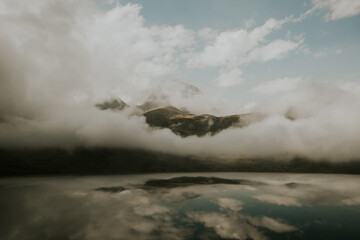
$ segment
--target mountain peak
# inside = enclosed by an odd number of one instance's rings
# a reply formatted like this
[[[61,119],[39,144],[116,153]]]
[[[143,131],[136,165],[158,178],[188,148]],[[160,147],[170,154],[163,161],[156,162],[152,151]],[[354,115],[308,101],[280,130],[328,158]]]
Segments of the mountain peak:
[[[113,98],[112,100],[106,101],[102,103],[95,104],[95,106],[101,110],[107,110],[109,109],[115,111],[121,111],[128,107],[128,105],[123,101],[119,98]]]

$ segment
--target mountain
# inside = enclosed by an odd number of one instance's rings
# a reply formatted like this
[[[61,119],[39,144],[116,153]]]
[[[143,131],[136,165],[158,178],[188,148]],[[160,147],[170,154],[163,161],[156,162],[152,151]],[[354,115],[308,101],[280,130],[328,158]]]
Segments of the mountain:
[[[115,111],[121,111],[128,107],[128,106],[125,102],[118,98],[116,98],[108,101],[102,102],[104,103],[99,103],[95,105],[96,107],[102,110],[107,110],[109,109]]]
[[[208,114],[193,114],[184,109],[179,109],[171,105],[174,103],[173,98],[189,99],[201,93],[200,89],[179,79],[173,79],[161,85],[155,85],[153,90],[149,90],[150,94],[142,104],[135,106],[130,106],[119,98],[113,99],[94,105],[101,110],[121,111],[128,107],[132,107],[130,115],[133,116],[144,116],[148,125],[154,129],[165,128],[170,129],[173,133],[182,137],[195,136],[201,137],[207,135],[214,135],[225,129],[233,127],[244,127],[254,122],[262,120],[265,116],[253,113],[224,116],[216,116]]]
[[[209,134],[213,135],[225,129],[232,127],[243,127],[248,125],[252,122],[261,119],[261,116],[257,114],[243,114],[237,115],[223,116],[219,117],[207,114],[198,115],[190,113],[184,110],[180,110],[172,106],[168,106],[162,107],[144,113],[145,118],[148,125],[152,127],[159,128],[168,128],[174,133],[183,137],[195,135],[199,137]]]
[[[208,114],[200,114],[202,115],[193,114],[185,110],[181,110],[172,106],[161,106],[161,102],[157,101],[147,101],[141,105],[136,106],[136,107],[132,114],[136,116],[144,116],[148,125],[153,128],[169,128],[173,133],[182,137],[195,136],[201,137],[209,134],[214,135],[225,129],[232,127],[243,127],[247,126],[251,123],[263,119],[262,115],[253,113],[224,116],[220,116],[220,117]],[[112,100],[97,104],[95,106],[102,110],[120,111],[130,106],[120,99],[112,99]]]

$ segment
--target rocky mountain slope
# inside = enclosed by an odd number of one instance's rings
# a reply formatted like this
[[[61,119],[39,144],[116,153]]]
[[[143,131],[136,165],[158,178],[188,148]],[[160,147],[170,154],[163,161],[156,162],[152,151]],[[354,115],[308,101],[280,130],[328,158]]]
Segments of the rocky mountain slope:
[[[171,105],[171,97],[175,95],[184,99],[189,99],[201,93],[200,89],[192,85],[178,79],[174,79],[160,86],[157,86],[142,104],[135,106],[130,106],[119,98],[116,98],[94,105],[101,110],[121,111],[129,107],[131,116],[144,116],[148,125],[154,129],[165,128],[170,129],[173,133],[182,137],[195,136],[201,137],[207,135],[213,135],[232,127],[245,127],[252,123],[264,119],[263,115],[251,113],[226,116],[216,116],[208,114],[193,114],[184,109],[177,108]]]
[[[159,106],[159,104],[148,101],[143,104],[136,107],[132,115],[143,115],[146,119],[146,123],[153,128],[167,128],[177,135],[184,137],[193,136],[195,135],[199,137],[207,135],[207,134],[212,135],[216,134],[225,129],[232,127],[244,127],[255,121],[261,120],[262,116],[254,113],[225,116],[216,116],[208,114],[200,114],[202,115],[193,114],[185,110],[181,110],[172,106]],[[107,110],[120,111],[129,106],[120,99],[112,99],[112,100],[97,104],[95,106],[102,110]]]
[[[111,100],[103,102],[104,103],[99,103],[95,105],[96,107],[102,110],[107,110],[109,109],[115,111],[121,111],[128,107],[128,106],[125,102],[120,99],[111,99]]]
[[[253,114],[247,114],[224,116],[219,117],[207,114],[195,115],[197,114],[192,114],[186,111],[183,111],[171,106],[167,106],[165,107],[161,107],[144,113],[145,118],[148,125],[152,127],[159,128],[167,128],[176,134],[185,137],[195,135],[200,137],[208,134],[213,135],[225,129],[232,127],[243,127],[248,125],[257,117]]]

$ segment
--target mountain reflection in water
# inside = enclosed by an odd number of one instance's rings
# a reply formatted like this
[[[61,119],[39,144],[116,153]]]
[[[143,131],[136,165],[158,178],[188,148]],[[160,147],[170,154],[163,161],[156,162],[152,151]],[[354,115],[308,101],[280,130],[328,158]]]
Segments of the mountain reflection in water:
[[[209,173],[187,174],[162,174],[84,177],[14,178],[0,179],[0,239],[156,239],[336,239],[360,239],[360,231],[358,225],[360,221],[360,177],[348,175],[233,173]]]

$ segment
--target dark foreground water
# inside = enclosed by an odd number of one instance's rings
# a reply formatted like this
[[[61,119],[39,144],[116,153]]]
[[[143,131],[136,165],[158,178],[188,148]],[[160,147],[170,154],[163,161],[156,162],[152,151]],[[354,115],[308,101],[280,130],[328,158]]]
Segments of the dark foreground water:
[[[99,239],[103,240],[112,239],[232,239],[345,239],[360,239],[360,176],[343,175],[236,173],[209,173],[187,174],[165,174],[82,177],[16,178],[0,179],[0,239],[60,239]],[[155,179],[165,179],[165,181],[148,181]],[[203,178],[193,178],[199,176]]]

